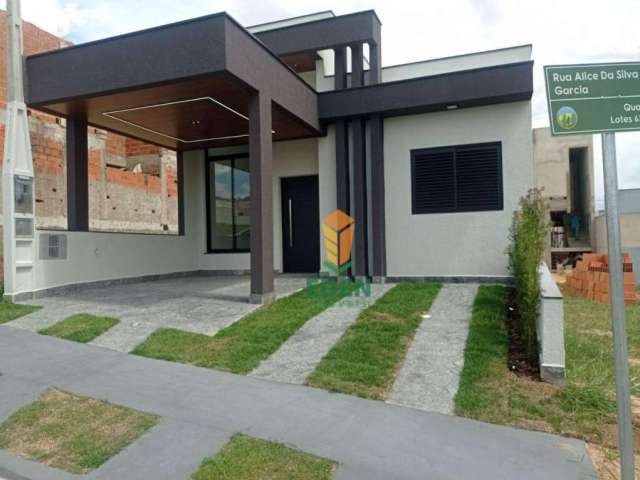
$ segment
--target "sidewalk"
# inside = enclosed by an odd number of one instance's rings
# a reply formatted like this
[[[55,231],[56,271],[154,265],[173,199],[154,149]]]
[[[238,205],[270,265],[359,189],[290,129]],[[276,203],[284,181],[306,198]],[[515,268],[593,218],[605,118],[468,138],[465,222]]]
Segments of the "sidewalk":
[[[82,477],[67,474],[16,458],[0,451],[0,467],[33,480],[94,479],[117,478],[187,479],[203,458],[215,453],[236,432],[285,443],[308,453],[335,460],[340,464],[335,479],[421,479],[493,479],[551,480],[595,479],[596,475],[582,441],[540,433],[518,430],[341,395],[301,386],[279,383],[138,357],[88,345],[78,344],[0,326],[0,423],[20,404],[27,403],[41,391],[50,386],[153,413],[163,418],[159,425],[89,475]]]

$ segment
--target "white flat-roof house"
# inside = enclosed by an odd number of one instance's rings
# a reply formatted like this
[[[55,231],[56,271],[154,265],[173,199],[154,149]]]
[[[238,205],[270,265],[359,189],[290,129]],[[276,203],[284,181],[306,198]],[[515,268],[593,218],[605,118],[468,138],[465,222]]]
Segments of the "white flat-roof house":
[[[532,69],[530,45],[387,67],[381,66],[381,23],[373,10],[338,16],[327,12],[246,28],[224,12],[24,58],[26,106],[66,118],[68,231],[37,231],[23,223],[8,240],[17,244],[14,261],[5,262],[6,296],[25,299],[81,285],[191,273],[251,272],[251,301],[268,303],[273,297],[274,273],[329,273],[324,263],[321,225],[324,217],[338,208],[355,219],[351,274],[379,281],[390,280],[501,281],[508,280],[508,230],[520,197],[535,185],[531,125]],[[87,125],[112,131],[178,151],[179,236],[89,232]]]

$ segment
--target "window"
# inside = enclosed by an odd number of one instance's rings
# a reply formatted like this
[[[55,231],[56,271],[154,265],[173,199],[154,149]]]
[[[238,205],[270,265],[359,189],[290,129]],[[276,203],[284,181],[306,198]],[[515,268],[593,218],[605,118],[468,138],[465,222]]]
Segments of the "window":
[[[208,252],[248,252],[250,247],[250,187],[249,158],[243,155],[234,157],[214,158],[207,158],[207,190]]]
[[[412,195],[412,214],[418,214],[478,211],[503,210],[503,202],[501,142],[491,143],[444,147],[411,151]]]

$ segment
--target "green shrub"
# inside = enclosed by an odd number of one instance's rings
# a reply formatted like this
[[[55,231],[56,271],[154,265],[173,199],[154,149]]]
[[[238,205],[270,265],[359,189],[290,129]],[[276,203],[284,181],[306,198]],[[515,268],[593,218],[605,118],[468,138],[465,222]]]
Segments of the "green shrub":
[[[543,199],[541,190],[531,189],[520,201],[520,209],[514,213],[513,221],[510,232],[509,263],[511,272],[515,280],[517,309],[520,333],[526,342],[527,353],[531,361],[536,361],[538,349],[536,331],[536,324],[540,306],[541,293],[538,269],[543,258],[546,243],[550,229],[547,207]]]

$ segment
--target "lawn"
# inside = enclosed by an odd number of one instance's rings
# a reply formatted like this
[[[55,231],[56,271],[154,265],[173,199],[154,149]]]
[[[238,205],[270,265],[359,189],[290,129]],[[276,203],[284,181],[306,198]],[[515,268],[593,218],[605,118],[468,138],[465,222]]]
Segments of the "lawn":
[[[313,296],[309,288],[281,299],[250,314],[219,332],[214,337],[172,329],[159,329],[133,350],[133,354],[154,358],[190,364],[202,367],[224,370],[240,374],[247,374],[257,367],[260,362],[270,356],[292,335],[309,320],[342,298],[351,293],[353,284],[345,282],[342,288],[333,289],[333,292]]]
[[[456,399],[456,414],[488,422],[562,434],[584,439],[598,446],[608,455],[612,454],[617,442],[616,411],[614,389],[613,354],[609,306],[578,297],[565,294],[565,334],[567,381],[565,387],[558,387],[514,374],[507,369],[507,337],[505,331],[505,288],[482,286],[475,303],[465,355],[465,362]],[[627,306],[627,318],[634,413],[638,424],[640,387],[640,304]]]
[[[437,284],[410,283],[396,286],[363,312],[335,346],[330,350],[307,380],[308,385],[342,393],[357,395],[361,397],[381,400],[385,399],[391,387],[398,369],[402,363],[415,333],[422,320],[422,315],[429,310],[440,288]]]
[[[6,323],[41,309],[41,306],[35,306],[20,304],[12,303],[5,301],[0,301],[0,324]]]
[[[73,395],[56,389],[51,389],[43,394],[34,402],[20,409],[0,426],[0,448],[19,456],[76,474],[84,474],[96,468],[124,448],[157,423],[158,417],[95,399]]]
[[[331,480],[336,467],[335,462],[294,450],[283,445],[241,435],[235,435],[225,447],[215,456],[204,460],[199,469],[192,476],[192,480]]]
[[[101,335],[120,322],[117,319],[86,314],[76,314],[65,319],[49,327],[39,331],[40,334],[52,336],[86,344]]]

